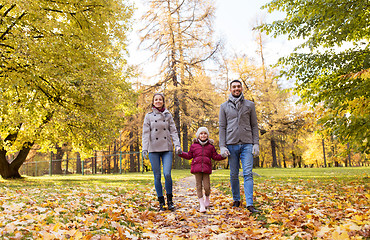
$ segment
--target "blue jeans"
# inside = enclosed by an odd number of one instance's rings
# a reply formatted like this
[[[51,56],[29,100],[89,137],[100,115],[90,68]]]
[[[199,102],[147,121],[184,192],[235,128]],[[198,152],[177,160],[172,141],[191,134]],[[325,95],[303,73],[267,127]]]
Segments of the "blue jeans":
[[[151,152],[149,153],[149,157],[151,164],[154,176],[154,183],[156,192],[158,197],[162,197],[163,196],[163,192],[161,180],[161,160],[162,158],[163,172],[165,181],[165,185],[166,193],[168,194],[172,194],[172,180],[171,173],[173,156],[173,152],[171,151],[168,151],[164,152]]]
[[[253,176],[252,172],[253,166],[253,156],[252,152],[253,144],[242,144],[238,145],[226,145],[230,153],[229,159],[230,175],[230,182],[232,190],[233,200],[236,201],[240,201],[240,192],[239,173],[240,161],[242,164],[243,173],[244,181],[244,192],[246,200],[246,206],[253,206]]]

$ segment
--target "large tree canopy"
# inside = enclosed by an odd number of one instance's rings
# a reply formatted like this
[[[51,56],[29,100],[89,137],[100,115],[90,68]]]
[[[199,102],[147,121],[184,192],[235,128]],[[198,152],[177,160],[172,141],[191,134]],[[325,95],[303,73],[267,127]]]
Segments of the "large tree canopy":
[[[290,56],[280,59],[278,63],[286,66],[284,73],[289,77],[296,79],[296,88],[303,101],[310,102],[314,105],[321,104],[328,110],[326,115],[320,120],[324,127],[330,129],[333,135],[343,141],[356,144],[363,151],[370,152],[370,138],[369,134],[370,124],[369,120],[370,116],[369,95],[370,83],[369,79],[370,57],[369,41],[370,35],[370,8],[369,1],[357,0],[352,1],[340,0],[300,0],[296,1],[282,0],[275,0],[264,6],[269,12],[280,11],[286,13],[285,18],[259,27],[273,36],[287,35],[289,39],[303,39],[303,43],[297,47]]]
[[[192,95],[190,91],[188,91],[189,87],[199,81],[205,80],[203,74],[205,68],[204,63],[214,55],[218,48],[213,42],[213,22],[215,11],[213,0],[147,0],[148,10],[142,17],[143,28],[140,30],[141,40],[141,46],[153,52],[153,59],[163,62],[160,69],[162,79],[151,87],[156,87],[160,86],[166,90],[166,95],[171,95],[173,100],[173,110],[174,120],[178,131],[182,133],[182,142],[183,148],[186,152],[188,148],[188,126],[191,111],[187,108],[192,101],[201,104],[205,103],[208,108],[211,104],[209,100],[206,96],[202,97]],[[180,167],[180,158],[176,156],[174,167]]]
[[[126,47],[126,34],[130,27],[132,8],[120,0],[86,0],[58,1],[36,0],[32,1],[14,0],[5,0],[0,6],[0,135],[0,173],[4,178],[19,177],[17,171],[22,164],[30,148],[35,144],[45,147],[66,142],[72,144],[75,150],[86,151],[103,145],[106,140],[118,132],[124,109],[130,101],[130,85],[125,81],[126,77],[124,51]],[[9,153],[18,153],[14,159],[4,160]]]

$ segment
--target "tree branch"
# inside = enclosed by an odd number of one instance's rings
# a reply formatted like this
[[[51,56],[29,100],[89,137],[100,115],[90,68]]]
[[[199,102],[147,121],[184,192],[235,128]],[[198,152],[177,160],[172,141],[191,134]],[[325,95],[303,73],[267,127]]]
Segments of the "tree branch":
[[[0,37],[0,40],[4,40],[5,37],[16,24],[19,20],[20,22],[20,19],[26,15],[26,13],[23,13],[12,23]]]

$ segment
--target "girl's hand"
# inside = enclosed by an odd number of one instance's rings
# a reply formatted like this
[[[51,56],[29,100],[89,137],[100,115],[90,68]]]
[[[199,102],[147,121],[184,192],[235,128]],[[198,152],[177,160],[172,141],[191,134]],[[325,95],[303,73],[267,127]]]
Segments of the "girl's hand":
[[[175,153],[178,155],[182,154],[182,150],[181,147],[176,147],[175,149]]]

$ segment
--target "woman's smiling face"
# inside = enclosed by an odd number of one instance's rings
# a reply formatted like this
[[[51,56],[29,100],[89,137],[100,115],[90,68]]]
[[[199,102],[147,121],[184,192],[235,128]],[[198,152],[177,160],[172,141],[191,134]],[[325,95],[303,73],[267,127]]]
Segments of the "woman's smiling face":
[[[155,95],[153,99],[153,104],[156,108],[160,109],[164,106],[164,102],[162,96],[160,95]]]

